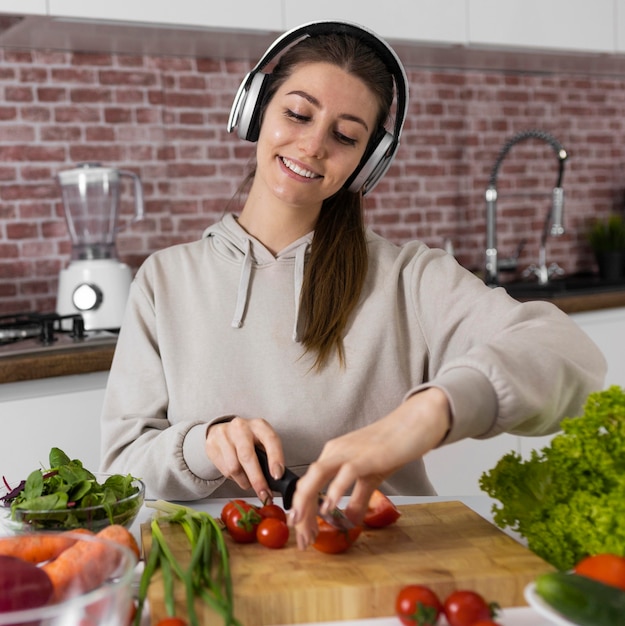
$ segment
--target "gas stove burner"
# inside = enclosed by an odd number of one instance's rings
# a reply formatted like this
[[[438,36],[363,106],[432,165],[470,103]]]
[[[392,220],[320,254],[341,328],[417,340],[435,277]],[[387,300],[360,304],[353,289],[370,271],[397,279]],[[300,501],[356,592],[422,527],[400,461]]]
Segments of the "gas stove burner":
[[[19,313],[17,314],[0,316],[0,345],[5,345],[28,339],[35,339],[42,345],[47,346],[57,341],[57,333],[63,333],[77,340],[85,339],[84,320],[80,314],[60,315],[53,313],[44,314],[36,313]],[[62,325],[65,320],[70,320],[71,329],[66,329],[70,324]]]

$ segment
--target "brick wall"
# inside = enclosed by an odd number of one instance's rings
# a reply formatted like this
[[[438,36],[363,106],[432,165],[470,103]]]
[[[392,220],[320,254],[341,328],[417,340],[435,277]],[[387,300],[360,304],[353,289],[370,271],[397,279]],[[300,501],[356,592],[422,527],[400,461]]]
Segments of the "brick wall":
[[[248,64],[211,59],[143,57],[0,49],[0,314],[25,310],[54,311],[58,272],[69,260],[70,246],[55,174],[82,161],[99,161],[108,166],[132,170],[142,177],[146,203],[146,219],[125,229],[118,238],[119,256],[135,269],[150,252],[175,243],[195,239],[209,223],[218,220],[247,169],[253,147],[224,132],[231,101]],[[413,95],[399,155],[388,174],[367,200],[368,219],[378,232],[399,243],[417,237],[436,247],[451,239],[460,262],[472,269],[482,269],[485,238],[485,189],[493,163],[505,142],[517,132],[533,127],[547,130],[563,143],[570,155],[564,177],[566,235],[548,241],[548,262],[556,261],[568,272],[594,270],[594,261],[584,238],[589,219],[622,209],[625,184],[625,78],[426,69],[411,67],[408,71]],[[537,259],[539,239],[558,170],[556,157],[549,145],[529,139],[511,149],[499,172],[499,246],[502,255],[512,254],[523,239],[527,241],[520,260],[523,268]],[[121,219],[125,224],[132,213],[131,186],[125,188]]]

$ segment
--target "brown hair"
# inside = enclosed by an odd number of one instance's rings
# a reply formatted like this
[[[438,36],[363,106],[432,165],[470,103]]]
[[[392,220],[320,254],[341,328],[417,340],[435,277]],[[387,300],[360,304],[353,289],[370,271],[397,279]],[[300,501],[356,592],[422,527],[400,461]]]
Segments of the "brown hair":
[[[315,228],[310,255],[305,270],[301,296],[301,307],[303,314],[300,338],[307,351],[317,352],[315,367],[322,368],[333,352],[337,351],[341,364],[345,363],[343,336],[350,316],[356,307],[366,278],[368,262],[362,195],[344,188],[323,202]],[[378,54],[364,42],[352,35],[327,34],[305,38],[284,53],[274,68],[264,100],[265,106],[279,87],[292,73],[296,67],[305,64],[322,62],[334,64],[363,81],[378,100],[379,112],[372,138],[376,138],[389,117],[393,99],[393,81],[392,74]],[[367,149],[363,161],[370,153]]]

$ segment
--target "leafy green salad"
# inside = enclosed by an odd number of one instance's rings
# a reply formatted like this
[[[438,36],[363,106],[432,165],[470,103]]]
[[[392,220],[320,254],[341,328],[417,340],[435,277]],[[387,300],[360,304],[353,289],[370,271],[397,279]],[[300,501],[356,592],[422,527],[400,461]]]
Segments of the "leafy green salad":
[[[586,555],[604,553],[625,556],[625,390],[616,385],[605,390],[589,394],[582,416],[564,419],[561,424],[562,432],[556,435],[548,446],[539,451],[533,450],[529,459],[523,460],[515,451],[504,455],[493,469],[480,477],[480,488],[502,504],[493,506],[494,522],[501,527],[509,527],[525,537],[531,550],[558,569],[569,570]]]
[[[107,476],[100,482],[94,473],[85,468],[80,460],[70,459],[67,454],[58,448],[52,448],[49,455],[49,469],[36,469],[13,490],[4,480],[8,493],[2,498],[3,506],[11,508],[11,520],[27,524],[31,530],[86,528],[96,530],[105,525],[116,524],[127,526],[134,520],[143,502],[143,483],[130,475],[115,474]]]

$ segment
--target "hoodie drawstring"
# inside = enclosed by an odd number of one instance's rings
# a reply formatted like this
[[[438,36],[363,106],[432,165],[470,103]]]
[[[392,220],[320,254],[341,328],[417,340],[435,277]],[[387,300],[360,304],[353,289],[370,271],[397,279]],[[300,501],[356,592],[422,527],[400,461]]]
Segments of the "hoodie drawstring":
[[[307,249],[307,245],[302,245],[297,248],[295,256],[294,281],[295,314],[295,316],[292,338],[294,342],[299,342],[299,333],[298,329],[299,325],[300,308],[301,292],[303,283],[305,259]]]
[[[223,245],[225,252],[229,253],[232,258],[239,258],[242,252],[243,256],[237,292],[235,309],[231,323],[232,328],[242,328],[248,302],[252,268],[254,264],[254,240],[247,235],[237,236],[240,229],[234,216],[230,215],[225,217],[222,223],[207,228],[202,237],[215,238],[216,245]],[[312,233],[295,242],[283,251],[278,261],[294,261],[294,323],[292,331],[292,340],[299,343],[300,309],[301,294],[303,285],[306,255],[310,245]],[[272,259],[259,244],[259,251],[262,265],[268,264]]]
[[[240,328],[242,325],[242,321],[246,306],[249,287],[252,264],[251,245],[249,239],[245,239],[245,250],[237,294],[237,300],[233,319],[231,325],[234,328]]]

